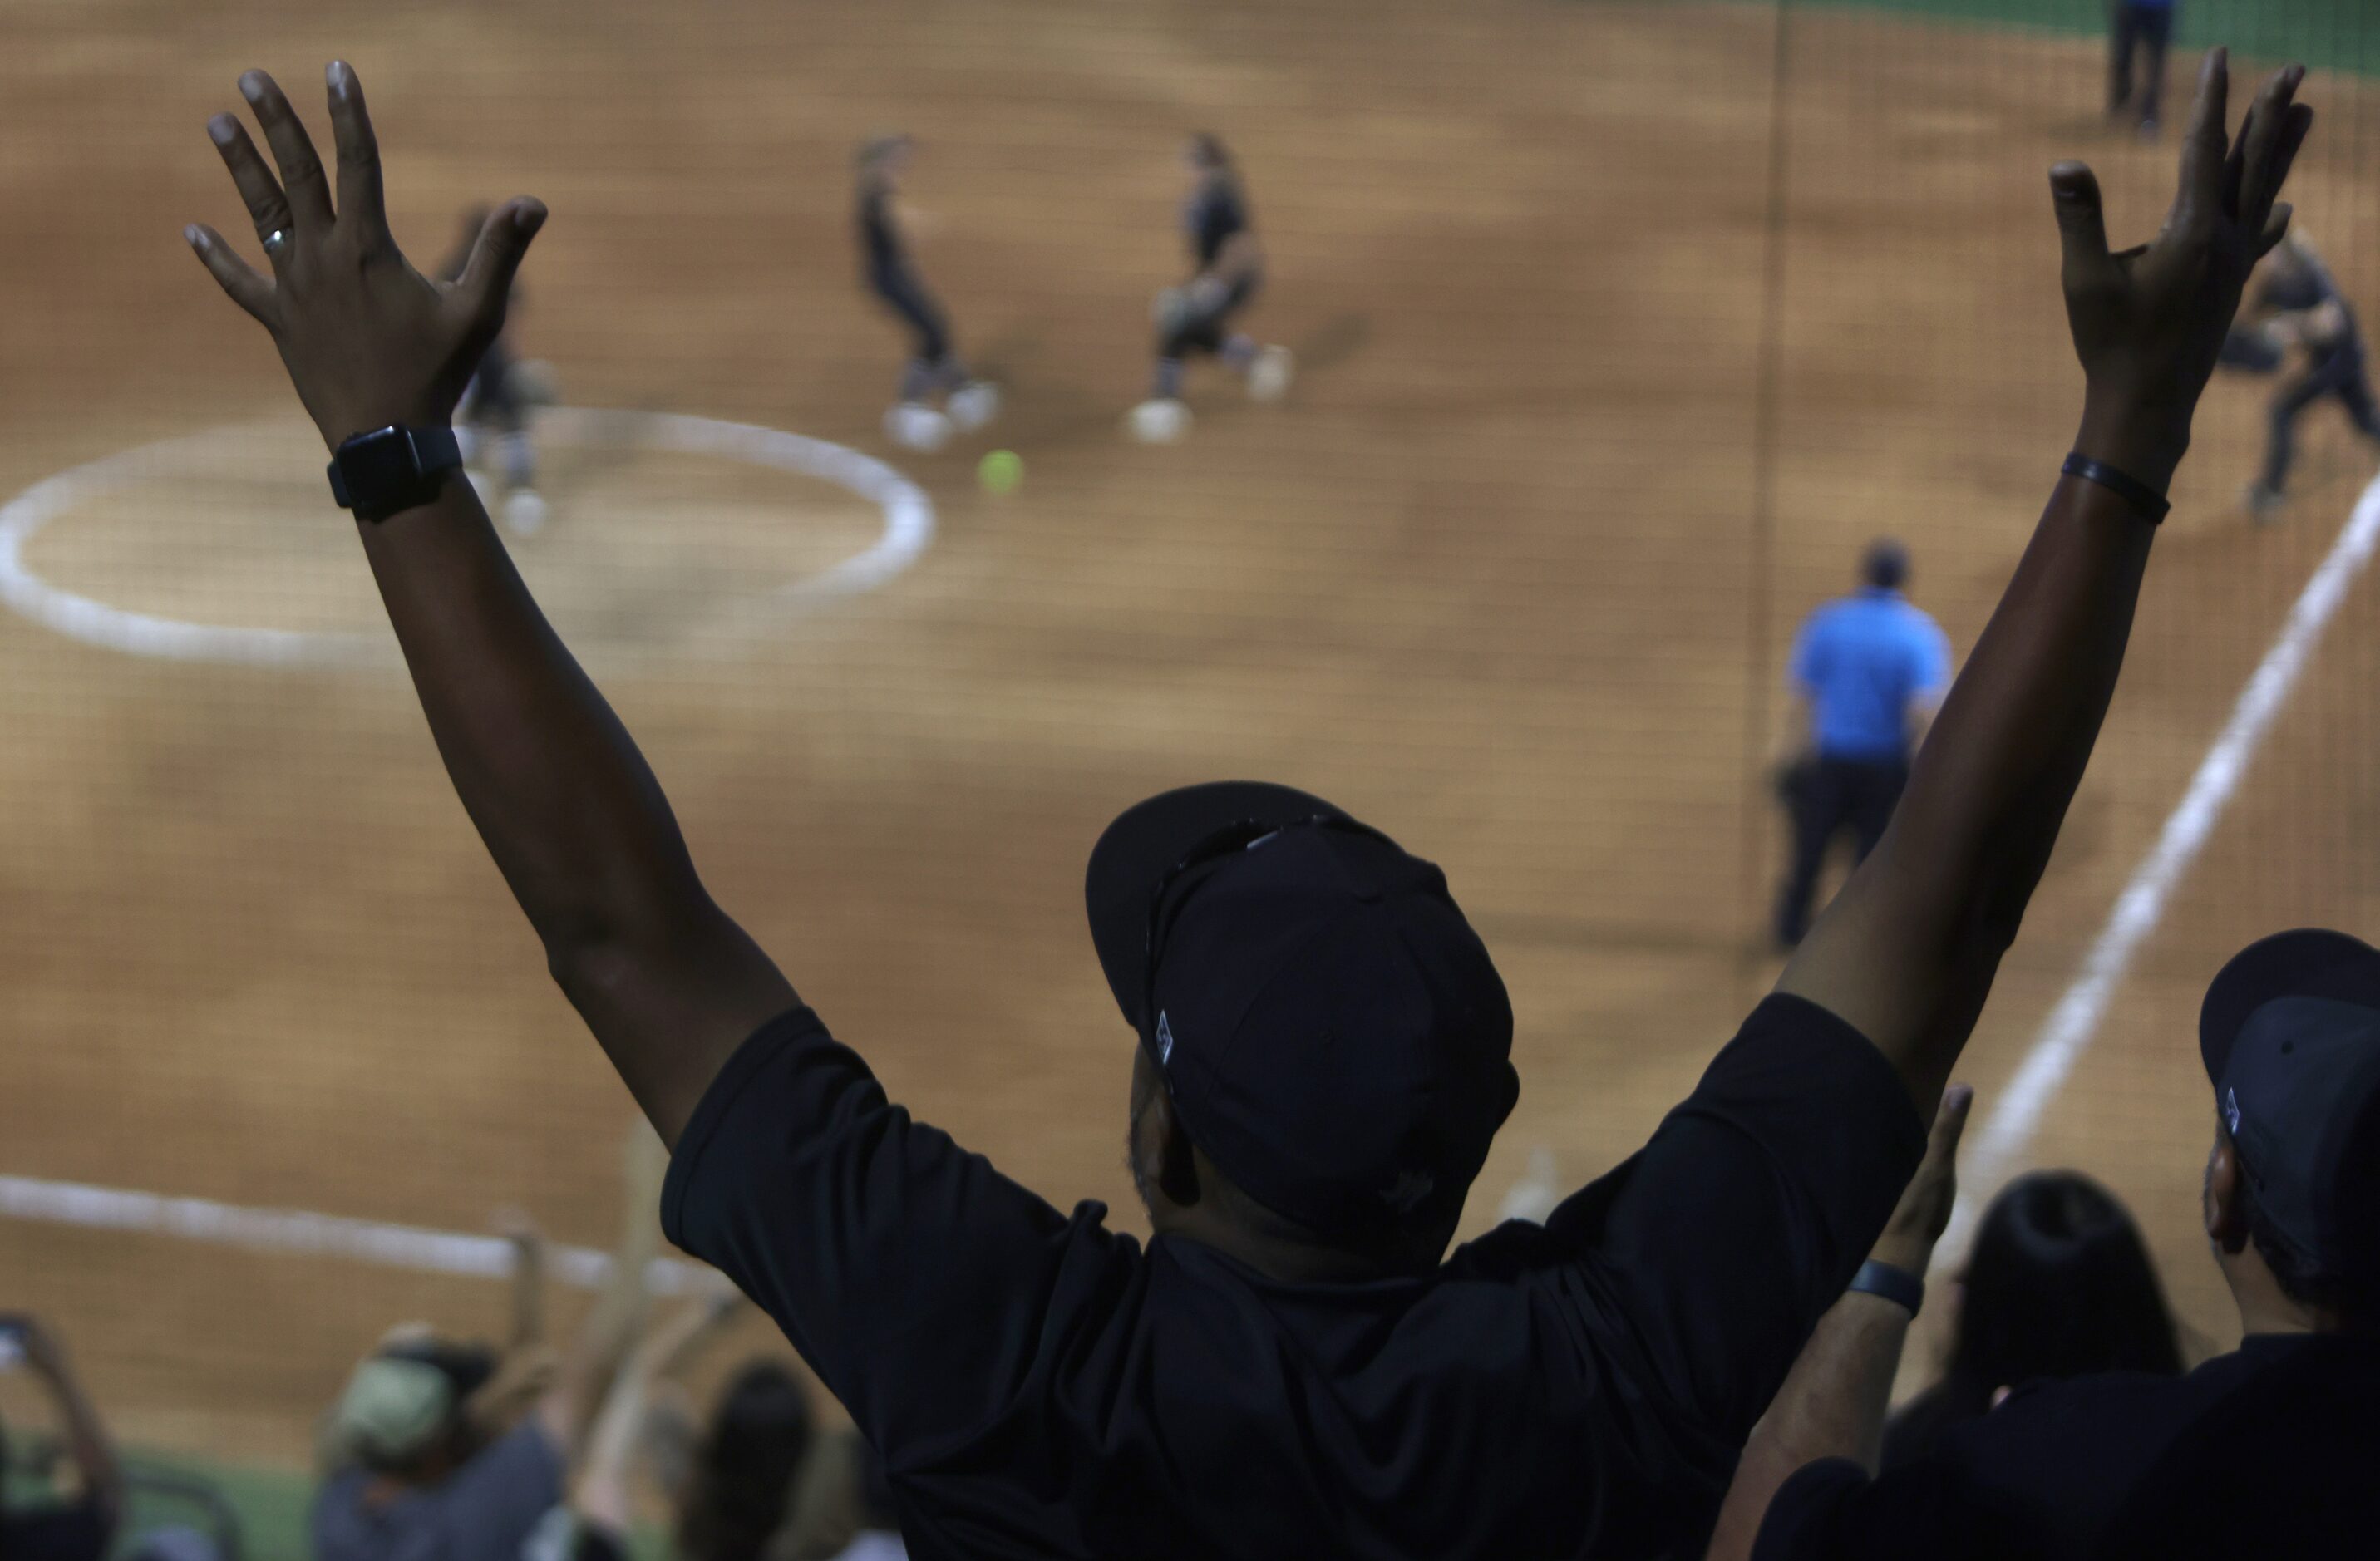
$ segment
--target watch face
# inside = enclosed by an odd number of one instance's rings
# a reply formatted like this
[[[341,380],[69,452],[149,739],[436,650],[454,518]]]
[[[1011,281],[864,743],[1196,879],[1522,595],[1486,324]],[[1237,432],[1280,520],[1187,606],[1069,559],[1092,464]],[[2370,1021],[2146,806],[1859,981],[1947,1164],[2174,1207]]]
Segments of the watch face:
[[[340,445],[336,454],[341,475],[349,494],[362,502],[402,491],[415,484],[421,476],[411,436],[402,428],[391,427],[354,437]]]

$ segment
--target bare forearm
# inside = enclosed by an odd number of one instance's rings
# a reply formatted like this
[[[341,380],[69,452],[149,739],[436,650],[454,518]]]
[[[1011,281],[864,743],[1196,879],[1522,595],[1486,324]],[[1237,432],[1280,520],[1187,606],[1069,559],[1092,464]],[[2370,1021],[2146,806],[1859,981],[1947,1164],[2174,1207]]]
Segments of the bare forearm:
[[[712,902],[698,877],[664,795],[633,741],[532,600],[467,483],[452,478],[437,502],[363,528],[366,550],[440,752],[463,805],[546,949],[550,971],[607,1052],[665,1144],[672,1144],[719,1068],[759,1023],[795,1002],[794,992],[764,953]]]
[[[2228,57],[2216,49],[2203,63],[2174,202],[2154,242],[2118,252],[2108,245],[2099,185],[2085,166],[2069,162],[2051,169],[2068,322],[2087,390],[2076,452],[2106,469],[2107,484],[2061,476],[2002,600],[1928,734],[1909,786],[1882,841],[1796,953],[1779,987],[1823,1005],[1864,1032],[1897,1068],[1921,1111],[1929,1107],[1972,1028],[2042,871],[2095,743],[2120,669],[2154,529],[2150,516],[2188,445],[2195,405],[2220,357],[2248,272],[2282,237],[2289,213],[2274,203],[2313,119],[2293,99],[2304,72],[2292,66],[2267,80],[2235,139],[2228,131]]]
[[[447,481],[437,502],[358,530],[435,741],[459,797],[535,929],[550,948],[613,939],[706,900],[657,781],[625,729],[544,618],[500,543],[468,483],[458,476]]]
[[[97,1410],[71,1373],[61,1364],[44,1368],[67,1435],[70,1452],[85,1486],[85,1494],[112,1515],[122,1510],[124,1489],[122,1470],[113,1443]]]
[[[1972,914],[2012,936],[2104,720],[2124,657],[2154,530],[2116,493],[2069,477],[2059,481],[2002,600],[1930,732],[1887,841],[1891,849],[1930,864],[1931,915],[1944,926]]]
[[[1910,785],[1878,849],[1848,886],[1833,912],[1849,938],[1814,939],[1786,974],[1782,987],[1827,1002],[1886,1049],[1923,1107],[1937,1097],[2039,878],[2101,727],[2122,662],[2155,528],[2122,498],[2100,486],[2067,477],[2058,482],[2002,599],[1919,752]],[[1887,938],[1900,955],[1888,978],[1851,980],[1832,965]]]
[[[1909,1313],[1892,1302],[1861,1292],[1845,1295],[1823,1316],[1774,1401],[1746,1443],[1707,1554],[1710,1561],[1730,1561],[1750,1555],[1767,1507],[1786,1481],[1803,1466],[1826,1458],[1852,1458],[1873,1473],[1877,1466],[1888,1398],[1910,1321]]]
[[[512,1313],[509,1349],[516,1350],[529,1349],[542,1343],[545,1324],[544,1284],[545,1255],[543,1240],[532,1230],[522,1230],[508,1238],[513,1248],[512,1291]]]

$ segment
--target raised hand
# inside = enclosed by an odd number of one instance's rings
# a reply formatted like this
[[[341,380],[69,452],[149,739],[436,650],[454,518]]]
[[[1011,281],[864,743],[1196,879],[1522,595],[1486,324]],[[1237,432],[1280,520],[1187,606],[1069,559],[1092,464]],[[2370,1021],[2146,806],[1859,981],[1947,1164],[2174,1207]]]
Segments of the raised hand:
[[[2205,56],[2181,157],[2179,188],[2155,241],[2116,254],[2108,248],[2097,181],[2086,165],[2070,161],[2052,169],[2051,180],[2063,244],[2063,283],[2071,335],[2089,383],[2080,450],[2162,491],[2188,445],[2192,416],[2217,359],[2251,271],[2285,234],[2290,212],[2276,200],[2313,121],[2312,110],[2292,101],[2305,72],[2300,65],[2287,67],[2266,81],[2234,138],[2228,132],[2228,54],[2218,47]]]
[[[1973,1087],[1956,1083],[1946,1091],[1931,1129],[1925,1156],[1903,1193],[1872,1254],[1875,1259],[1922,1276],[1929,1264],[1934,1248],[1948,1227],[1957,1195],[1956,1155],[1973,1100]]]
[[[277,84],[261,70],[244,74],[238,81],[273,152],[277,178],[237,118],[219,113],[207,126],[249,212],[272,274],[261,275],[212,227],[193,224],[184,236],[226,293],[271,333],[302,403],[330,445],[388,425],[444,426],[484,351],[502,327],[513,277],[547,210],[536,200],[516,199],[490,214],[457,283],[432,283],[409,264],[388,232],[378,149],[359,84],[350,66],[334,60],[326,70],[329,108],[337,150],[336,202],[311,139]]]

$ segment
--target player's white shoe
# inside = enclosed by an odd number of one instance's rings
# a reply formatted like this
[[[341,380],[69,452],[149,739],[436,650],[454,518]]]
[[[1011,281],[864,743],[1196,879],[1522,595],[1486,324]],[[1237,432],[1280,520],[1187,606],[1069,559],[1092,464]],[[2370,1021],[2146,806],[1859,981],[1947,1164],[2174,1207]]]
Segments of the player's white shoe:
[[[1142,443],[1163,444],[1175,442],[1186,434],[1192,423],[1191,412],[1183,402],[1175,398],[1160,397],[1148,400],[1135,406],[1128,416],[1127,426],[1132,437]]]
[[[542,527],[549,514],[548,503],[535,490],[524,487],[515,490],[506,496],[503,507],[503,516],[506,528],[516,537],[525,538],[534,535]]]
[[[951,419],[939,410],[920,403],[899,403],[887,412],[885,421],[885,433],[894,443],[910,450],[930,454],[946,442],[952,430]]]
[[[973,381],[949,394],[946,405],[949,420],[958,430],[970,431],[985,427],[998,415],[1002,401],[997,385],[986,381]]]
[[[1268,345],[1261,349],[1251,365],[1246,379],[1247,392],[1252,399],[1260,402],[1274,402],[1285,395],[1294,378],[1294,359],[1289,349],[1280,345]]]

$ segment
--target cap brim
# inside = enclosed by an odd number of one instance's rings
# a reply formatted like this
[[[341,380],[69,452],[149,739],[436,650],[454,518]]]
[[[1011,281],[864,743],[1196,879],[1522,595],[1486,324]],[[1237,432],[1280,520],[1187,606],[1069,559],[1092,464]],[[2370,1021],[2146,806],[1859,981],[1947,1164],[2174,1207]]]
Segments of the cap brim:
[[[1086,877],[1086,901],[1093,940],[1103,972],[1122,1011],[1136,1031],[1143,1027],[1150,896],[1160,879],[1204,841],[1247,819],[1284,825],[1316,817],[1347,818],[1345,812],[1309,793],[1267,781],[1221,781],[1180,788],[1143,801],[1116,817],[1092,849]]]
[[[2211,1083],[2219,1084],[2225,1076],[2232,1047],[2250,1016],[2264,1004],[2286,997],[2315,997],[2380,1009],[2380,950],[2349,935],[2328,929],[2299,929],[2268,936],[2233,956],[2211,983],[2203,1004],[2200,1023],[2202,1059]]]

